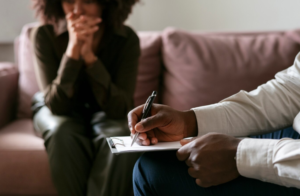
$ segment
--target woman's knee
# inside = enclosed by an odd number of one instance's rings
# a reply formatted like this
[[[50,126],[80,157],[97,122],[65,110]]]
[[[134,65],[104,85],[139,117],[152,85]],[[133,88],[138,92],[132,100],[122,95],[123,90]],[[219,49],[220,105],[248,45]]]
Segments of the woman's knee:
[[[67,138],[71,138],[77,135],[84,135],[86,132],[86,128],[83,123],[76,122],[76,120],[69,118],[60,118],[62,119],[57,119],[53,120],[53,123],[51,127],[48,132],[48,137],[50,137],[53,139],[57,142],[58,142],[61,140],[63,143]]]
[[[85,129],[84,125],[76,123],[75,124],[73,120],[66,120],[58,122],[57,122],[48,130],[44,136],[44,144],[46,148],[48,153],[51,157],[59,155],[69,156],[71,154],[75,154],[72,152],[77,151],[81,151],[83,147],[87,153],[91,156],[90,147],[91,146],[90,141],[86,135],[85,135],[87,130]]]
[[[83,121],[79,119],[75,119],[67,116],[61,116],[53,115],[46,106],[42,108],[41,108],[39,112],[34,116],[34,126],[37,133],[40,136],[44,138],[46,145],[49,141],[50,140],[54,140],[57,145],[63,144],[66,140],[71,138],[75,136],[77,134],[81,135],[85,135],[87,131],[85,125]]]
[[[94,135],[100,135],[105,138],[107,137],[120,136],[128,136],[130,133],[128,126],[128,124],[126,120],[115,120],[107,119],[100,122],[95,123],[92,128],[93,130]]]

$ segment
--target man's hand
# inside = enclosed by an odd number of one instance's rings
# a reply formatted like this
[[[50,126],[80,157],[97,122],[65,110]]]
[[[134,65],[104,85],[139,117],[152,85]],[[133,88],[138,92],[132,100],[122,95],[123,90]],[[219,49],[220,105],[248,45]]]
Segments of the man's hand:
[[[241,140],[233,137],[222,134],[213,133],[209,133],[201,137],[195,138],[191,141],[182,140],[181,142],[184,146],[180,148],[177,152],[177,156],[180,161],[185,161],[189,167],[188,172],[191,177],[196,178],[196,184],[202,187],[207,187],[214,186],[228,182],[238,177],[239,175],[236,164],[235,158],[238,145]]]
[[[132,110],[128,115],[128,119],[129,127],[131,134],[135,134],[136,132],[140,132],[139,138],[137,139],[137,143],[141,145],[146,145],[155,144],[159,141],[178,141],[184,138],[197,135],[197,124],[195,115],[193,111],[185,111],[183,112],[175,110],[167,106],[157,104],[153,104],[151,109],[150,116],[140,122],[144,105],[142,105]]]

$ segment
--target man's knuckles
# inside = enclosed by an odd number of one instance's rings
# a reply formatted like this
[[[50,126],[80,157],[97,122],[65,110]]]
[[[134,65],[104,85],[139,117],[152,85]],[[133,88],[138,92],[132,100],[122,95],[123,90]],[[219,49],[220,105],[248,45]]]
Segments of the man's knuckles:
[[[189,167],[188,172],[189,175],[194,178],[198,178],[199,176],[198,172],[192,167]]]
[[[182,147],[177,151],[176,155],[178,160],[181,161],[186,161],[188,157],[188,154],[190,154],[186,152],[184,148],[185,147],[187,146],[184,146]]]
[[[210,183],[205,181],[205,180],[200,179],[196,179],[196,184],[201,187],[206,188],[213,186],[214,185]]]
[[[189,158],[193,165],[196,165],[201,164],[201,161],[203,157],[202,158],[202,153],[198,152],[200,153],[191,153],[190,158]]]
[[[130,130],[133,130],[133,123],[130,121],[128,121],[128,126]]]

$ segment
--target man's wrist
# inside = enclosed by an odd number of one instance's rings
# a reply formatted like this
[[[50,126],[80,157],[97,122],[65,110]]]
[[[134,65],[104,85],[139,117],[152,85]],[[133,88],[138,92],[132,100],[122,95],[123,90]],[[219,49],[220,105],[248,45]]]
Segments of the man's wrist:
[[[234,142],[233,147],[234,145],[233,150],[233,158],[236,164],[237,167],[237,157],[238,147],[240,143],[240,142],[243,140],[239,138],[235,138],[233,144]]]
[[[184,138],[187,137],[193,137],[198,135],[198,131],[197,124],[196,116],[193,110],[187,110],[189,111],[184,111],[184,117],[185,127],[186,125],[184,132]]]

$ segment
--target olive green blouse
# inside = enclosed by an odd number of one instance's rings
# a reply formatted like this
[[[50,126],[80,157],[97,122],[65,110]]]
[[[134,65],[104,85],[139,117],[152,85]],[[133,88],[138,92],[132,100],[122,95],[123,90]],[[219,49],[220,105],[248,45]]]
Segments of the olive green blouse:
[[[105,31],[101,42],[97,50],[96,55],[98,59],[92,66],[86,67],[83,60],[76,60],[69,58],[64,54],[67,48],[69,36],[67,31],[60,34],[55,33],[53,26],[49,25],[45,25],[37,28],[32,36],[35,55],[35,69],[38,82],[40,89],[44,92],[45,102],[54,115],[67,115],[74,112],[93,113],[100,111],[104,111],[108,117],[116,119],[126,117],[128,111],[132,109],[133,105],[133,95],[135,87],[137,73],[138,59],[140,55],[140,48],[138,36],[132,29],[126,26],[122,30],[114,31]]]

